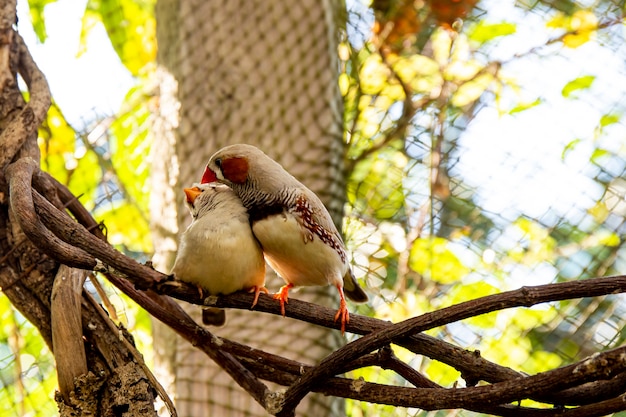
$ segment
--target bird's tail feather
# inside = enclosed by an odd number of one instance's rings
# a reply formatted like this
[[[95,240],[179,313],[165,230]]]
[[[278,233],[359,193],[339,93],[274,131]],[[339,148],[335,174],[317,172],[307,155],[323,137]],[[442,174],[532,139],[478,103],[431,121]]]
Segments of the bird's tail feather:
[[[364,291],[359,285],[354,275],[350,268],[344,277],[344,292],[347,297],[352,301],[362,303],[368,301],[368,296]]]

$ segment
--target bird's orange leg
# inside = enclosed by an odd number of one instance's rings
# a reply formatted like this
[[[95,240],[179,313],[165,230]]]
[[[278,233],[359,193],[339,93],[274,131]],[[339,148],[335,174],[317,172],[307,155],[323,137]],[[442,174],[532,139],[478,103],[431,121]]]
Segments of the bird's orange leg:
[[[294,287],[293,283],[288,283],[280,288],[279,292],[274,295],[273,297],[274,299],[278,299],[280,301],[281,309],[281,313],[284,317],[285,315],[285,304],[288,303],[288,293],[290,288]]]
[[[266,294],[269,294],[269,292],[265,287],[261,286],[254,286],[248,291],[250,292],[254,292],[254,299],[250,309],[252,309],[256,306],[260,293],[262,292]]]
[[[349,311],[348,311],[342,286],[336,284],[336,288],[338,289],[340,297],[340,306],[334,318],[335,322],[340,318],[342,336],[345,332],[345,328],[347,323],[349,323]]]

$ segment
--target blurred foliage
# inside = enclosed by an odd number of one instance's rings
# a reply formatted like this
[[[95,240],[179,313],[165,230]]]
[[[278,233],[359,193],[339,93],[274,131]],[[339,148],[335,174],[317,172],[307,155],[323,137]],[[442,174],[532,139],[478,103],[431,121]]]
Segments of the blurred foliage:
[[[81,48],[86,48],[86,39],[94,25],[98,23],[103,24],[109,36],[111,44],[117,53],[122,63],[134,76],[138,75],[149,64],[155,63],[156,55],[156,25],[154,15],[155,0],[120,0],[116,1],[104,0],[88,0],[83,19],[83,28],[81,34]]]
[[[7,416],[54,415],[57,410],[51,395],[57,386],[54,360],[48,348],[44,343],[36,328],[29,323],[23,316],[14,310],[6,297],[2,296],[0,300],[0,414]]]
[[[527,32],[522,14],[507,20],[490,20],[488,5],[471,1],[438,2],[372,1],[371,10],[358,2],[351,5],[347,37],[339,50],[345,66],[339,83],[345,99],[346,138],[352,170],[348,184],[349,218],[345,228],[354,253],[357,275],[365,279],[371,292],[378,292],[368,307],[358,307],[386,320],[399,321],[439,308],[534,283],[541,283],[619,273],[617,263],[625,264],[624,240],[626,209],[616,215],[614,207],[625,207],[624,194],[609,193],[612,186],[624,191],[626,148],[618,138],[624,133],[623,109],[619,104],[601,116],[594,133],[571,138],[560,150],[560,163],[581,166],[587,177],[605,189],[592,204],[580,200],[582,214],[574,222],[556,211],[537,217],[514,207],[504,214],[483,209],[486,190],[465,181],[457,167],[463,163],[465,149],[472,146],[462,137],[480,111],[494,107],[502,117],[521,117],[528,112],[540,112],[550,101],[541,95],[529,98],[523,91],[528,88],[508,68],[525,59],[581,49],[599,38],[611,39],[605,30],[622,23],[621,10],[600,1],[593,10],[571,2],[517,4],[543,20],[543,28],[534,26],[533,30],[544,34],[542,43],[527,43],[527,50],[507,58],[492,53],[498,43],[519,43],[518,34]],[[530,374],[561,366],[598,350],[614,347],[623,339],[623,321],[615,318],[617,300],[573,300],[525,309],[508,310],[477,316],[428,333],[481,352],[489,360]],[[563,75],[561,97],[573,101],[590,100],[599,75],[580,73],[573,79]],[[448,387],[462,382],[454,368],[423,358],[412,364],[438,383]],[[402,415],[407,412],[355,402],[350,415]],[[352,375],[381,383],[404,383],[376,370],[360,370]],[[437,20],[433,6],[442,8],[452,2],[457,9],[449,8],[451,18]],[[600,327],[607,333],[606,340],[589,343]],[[409,410],[408,415],[447,415]],[[621,43],[620,33],[610,46]],[[606,206],[607,196],[612,202],[612,210]],[[588,157],[581,160],[582,149]]]
[[[37,37],[40,42],[44,42],[47,38],[47,34],[44,16],[44,10],[47,5],[56,2],[56,0],[29,0],[29,4],[31,21],[35,33]]]
[[[505,17],[489,13],[499,2],[469,0],[422,1],[376,0],[370,2],[348,1],[348,30],[338,50],[343,69],[338,81],[345,105],[345,139],[348,146],[348,214],[345,224],[346,240],[352,252],[355,274],[365,282],[372,300],[357,311],[395,322],[446,306],[527,285],[614,274],[626,268],[624,243],[626,210],[626,157],[623,95],[606,104],[600,87],[603,75],[584,70],[564,71],[593,47],[624,55],[622,32],[623,1],[600,0],[591,4],[565,0],[520,0]],[[137,81],[116,114],[95,116],[81,129],[70,125],[55,104],[39,133],[43,168],[69,187],[106,227],[109,240],[120,249],[143,260],[152,251],[147,218],[149,195],[150,110],[153,105],[150,78],[156,54],[154,1],[88,0],[84,10],[81,49],[95,26],[103,25],[121,62]],[[563,56],[563,72],[557,82],[561,98],[571,104],[590,101],[598,110],[597,122],[589,131],[577,130],[566,142],[549,148],[556,158],[549,159],[539,147],[530,169],[520,155],[502,155],[496,178],[518,168],[516,175],[530,178],[551,163],[580,169],[572,177],[580,181],[581,197],[568,207],[552,206],[539,215],[509,204],[502,210],[489,209],[486,203],[494,192],[461,168],[476,144],[466,140],[480,113],[494,110],[501,119],[537,120],[554,105],[542,80],[525,81],[516,65],[547,65],[550,58]],[[621,345],[626,337],[622,296],[575,300],[481,315],[426,332],[472,350],[478,350],[488,359],[524,372],[535,373],[577,360],[593,352]],[[3,415],[51,415],[55,407],[50,398],[56,383],[52,359],[34,329],[0,296],[0,409]],[[109,288],[118,319],[135,333],[141,352],[148,353],[150,327],[147,315]],[[457,370],[394,347],[395,354],[444,387],[463,383]],[[394,410],[390,407],[351,403],[349,415],[426,415],[421,410]],[[33,26],[39,40],[46,41],[45,6],[53,1],[29,1]],[[406,384],[398,375],[375,368],[352,373],[374,382]],[[543,170],[543,179],[532,198],[539,200],[546,195],[540,188],[552,174]],[[428,412],[430,416],[446,416],[448,411]]]

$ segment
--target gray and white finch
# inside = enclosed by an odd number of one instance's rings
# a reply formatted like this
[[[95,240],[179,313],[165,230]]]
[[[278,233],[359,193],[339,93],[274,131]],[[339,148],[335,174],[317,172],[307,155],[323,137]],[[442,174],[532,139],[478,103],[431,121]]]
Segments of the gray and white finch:
[[[261,291],[268,292],[264,287],[265,277],[265,263],[261,247],[251,230],[247,211],[241,201],[229,187],[218,183],[196,184],[191,188],[185,188],[186,201],[193,218],[192,222],[182,234],[175,262],[172,271],[176,279],[195,284],[205,292],[211,295],[230,294],[241,290],[254,291],[256,296],[251,307],[255,306]],[[207,308],[203,313],[204,324],[223,325],[225,320],[225,312],[217,308]]]
[[[344,243],[327,210],[317,195],[291,175],[280,165],[254,146],[243,144],[237,144],[222,148],[211,157],[203,174],[202,183],[209,183],[216,180],[230,186],[248,210],[253,233],[260,242],[268,264],[287,282],[274,297],[280,301],[281,309],[284,316],[289,289],[295,286],[334,285],[340,293],[340,305],[334,320],[340,320],[342,333],[350,319],[344,295],[356,302],[367,302],[367,295],[359,286],[350,268]]]

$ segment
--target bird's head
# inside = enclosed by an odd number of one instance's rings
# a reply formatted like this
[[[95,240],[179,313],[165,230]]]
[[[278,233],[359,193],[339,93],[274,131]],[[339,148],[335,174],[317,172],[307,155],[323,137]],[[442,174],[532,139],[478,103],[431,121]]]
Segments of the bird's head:
[[[194,183],[191,187],[183,189],[186,197],[186,203],[194,219],[205,213],[209,212],[217,207],[228,207],[231,213],[236,212],[238,208],[242,207],[240,201],[235,195],[231,189],[226,185],[214,181],[202,184]]]
[[[228,184],[232,186],[244,184],[250,177],[252,172],[259,163],[269,159],[264,153],[257,148],[251,145],[241,144],[237,144],[225,147],[216,152],[210,159],[207,165],[202,178],[202,183],[207,183],[216,181]]]

